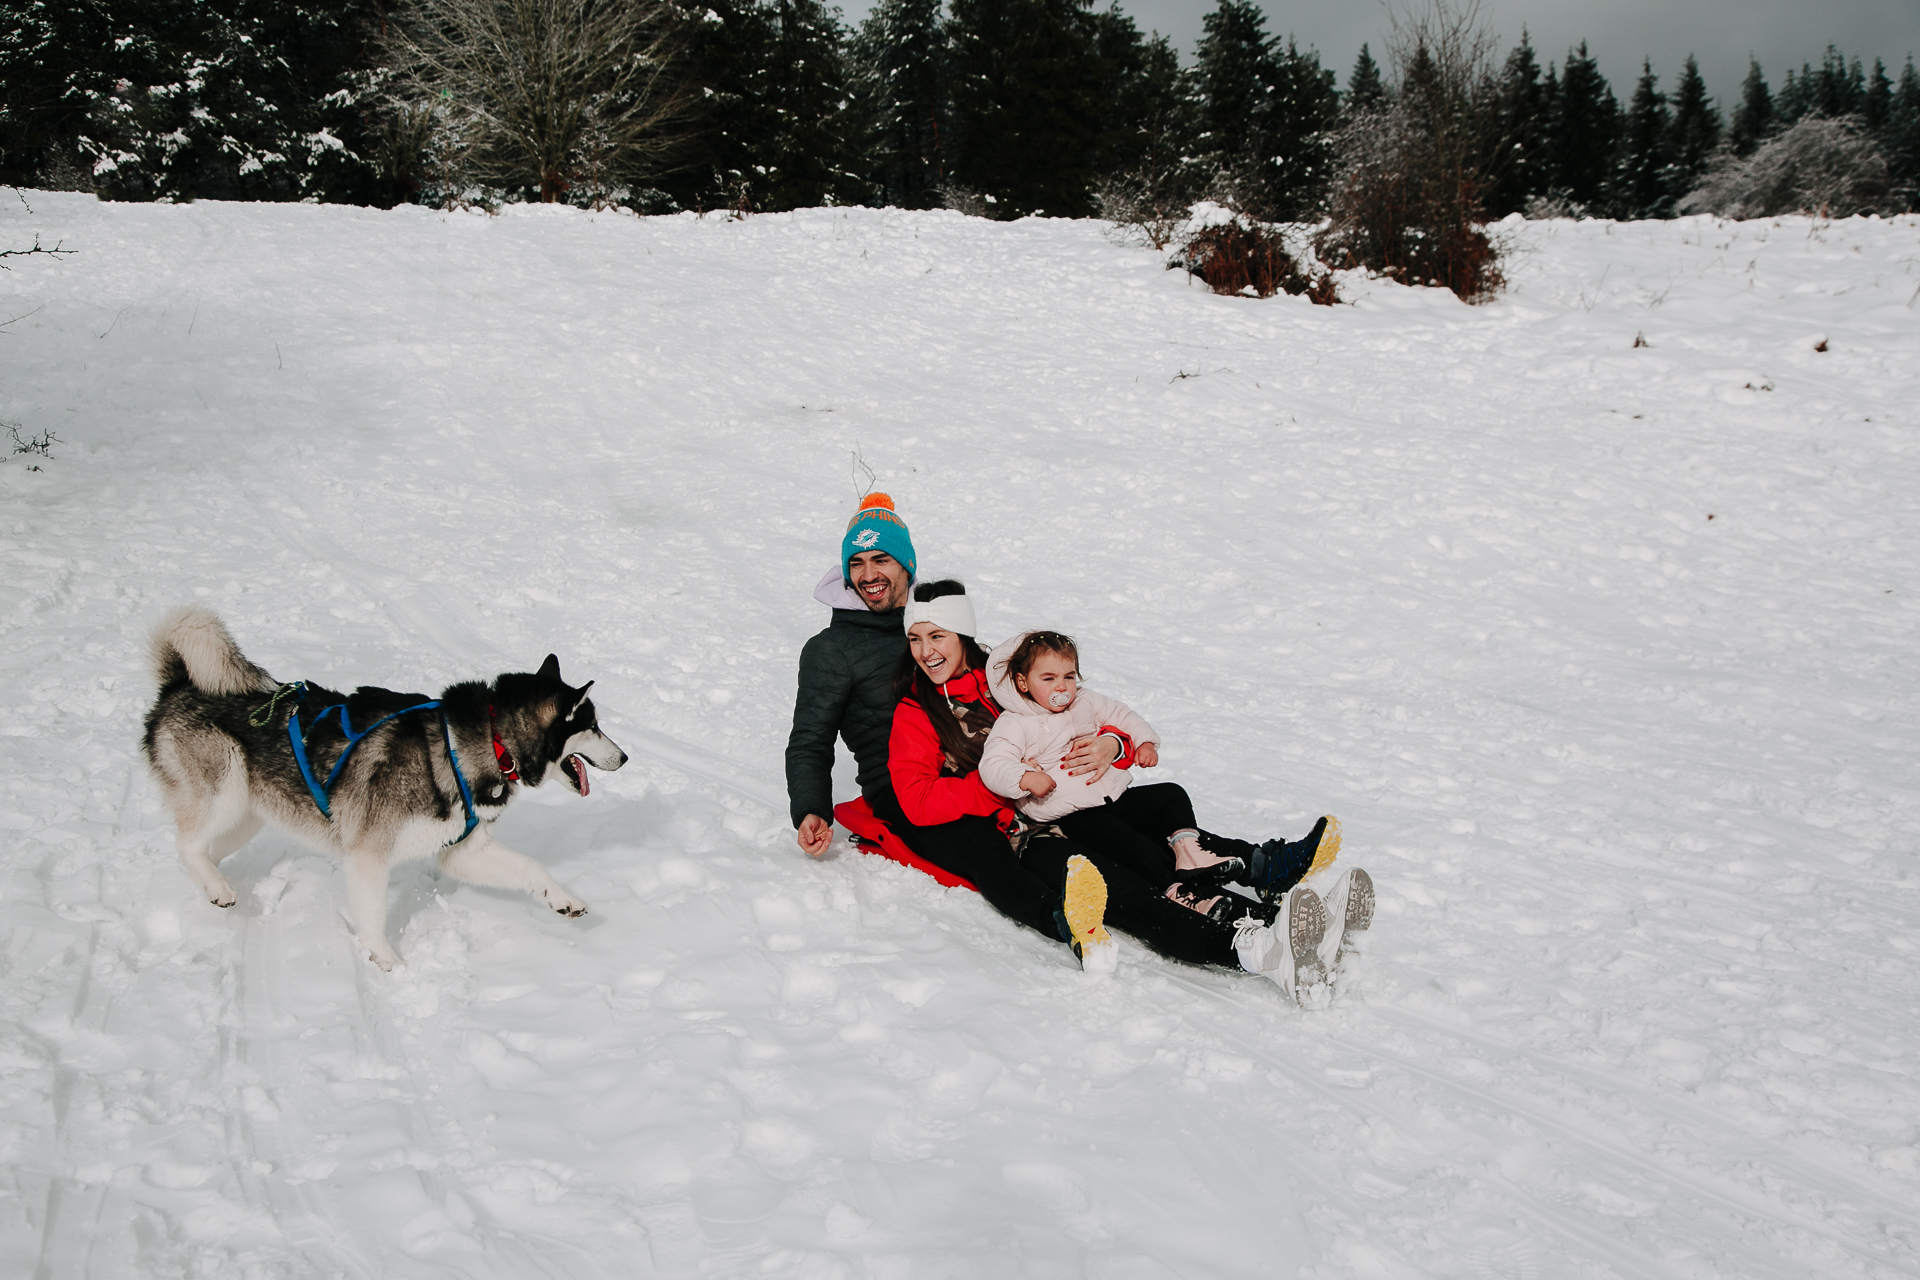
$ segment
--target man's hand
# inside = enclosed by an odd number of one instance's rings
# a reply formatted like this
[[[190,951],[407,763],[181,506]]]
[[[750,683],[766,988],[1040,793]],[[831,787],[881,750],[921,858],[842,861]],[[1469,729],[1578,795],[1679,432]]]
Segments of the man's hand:
[[[1141,767],[1148,768],[1156,767],[1158,763],[1157,745],[1151,741],[1135,745],[1135,763]]]
[[[1090,785],[1102,778],[1122,751],[1119,743],[1112,735],[1100,734],[1076,739],[1069,748],[1063,760],[1069,776],[1092,775],[1085,779],[1085,784]]]
[[[818,858],[826,852],[832,840],[832,824],[816,814],[809,814],[801,821],[796,837],[800,848],[810,856]]]
[[[1037,769],[1030,769],[1022,776],[1020,785],[1025,792],[1036,800],[1043,799],[1053,791],[1057,785],[1048,774]]]

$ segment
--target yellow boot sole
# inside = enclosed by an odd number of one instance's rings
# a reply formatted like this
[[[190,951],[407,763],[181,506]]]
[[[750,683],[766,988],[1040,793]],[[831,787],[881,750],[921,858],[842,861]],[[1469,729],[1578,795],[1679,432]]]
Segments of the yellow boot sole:
[[[1110,963],[1103,963],[1116,955],[1114,942],[1104,926],[1104,915],[1107,899],[1107,887],[1103,876],[1090,860],[1080,854],[1069,858],[1062,910],[1073,938],[1073,950],[1089,970],[1111,968]]]
[[[1302,878],[1313,875],[1332,865],[1340,850],[1342,842],[1342,830],[1338,819],[1330,815],[1326,815],[1326,826],[1309,868]]]

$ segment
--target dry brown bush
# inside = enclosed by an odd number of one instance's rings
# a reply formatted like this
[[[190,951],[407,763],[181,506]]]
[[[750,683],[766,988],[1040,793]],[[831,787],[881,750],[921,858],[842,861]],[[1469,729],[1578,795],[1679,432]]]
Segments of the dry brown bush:
[[[1202,228],[1183,240],[1175,262],[1205,282],[1214,292],[1225,295],[1253,294],[1263,299],[1279,292],[1308,297],[1314,304],[1331,305],[1338,301],[1337,289],[1329,272],[1304,267],[1288,250],[1280,233],[1267,227],[1235,220]]]
[[[1340,132],[1333,150],[1343,159],[1330,193],[1328,225],[1316,236],[1315,249],[1322,260],[1338,266],[1358,266],[1408,282],[1446,287],[1468,302],[1484,299],[1503,286],[1499,245],[1486,233],[1482,194],[1488,187],[1486,87],[1492,82],[1493,38],[1481,24],[1473,1],[1430,0],[1427,8],[1413,17],[1396,17],[1392,54],[1400,88],[1390,104],[1357,114]]]

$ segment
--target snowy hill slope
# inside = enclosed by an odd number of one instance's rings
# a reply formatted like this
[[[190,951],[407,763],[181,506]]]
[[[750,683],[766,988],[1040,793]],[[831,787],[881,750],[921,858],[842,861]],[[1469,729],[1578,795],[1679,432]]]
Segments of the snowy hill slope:
[[[1914,638],[1920,554],[1920,221],[1517,225],[1512,291],[1477,309],[1437,292],[1350,281],[1351,307],[1216,298],[1083,223],[824,210],[731,223],[516,208],[499,217],[272,206],[116,206],[38,193],[0,208],[0,243],[63,242],[78,255],[0,274],[0,419],[59,436],[52,462],[0,462],[0,912],[0,1274],[28,1276],[1896,1276],[1920,1271],[1920,803]],[[1167,736],[1160,777],[1184,782],[1215,829],[1265,837],[1333,811],[1382,890],[1376,931],[1335,1009],[1302,1015],[1261,980],[1166,965],[1134,944],[1105,984],[966,894],[856,853],[812,864],[792,846],[780,769],[798,647],[826,618],[808,596],[853,506],[856,447],[910,520],[926,572],[971,583],[988,640],[1039,622],[1079,634],[1092,685],[1134,703]],[[228,863],[240,905],[220,913],[182,875],[135,744],[150,692],[140,646],[165,605],[205,600],[275,675],[426,690],[559,654],[635,761],[583,801],[555,790],[522,800],[501,828],[594,907],[580,922],[416,869],[396,877],[393,935],[409,967],[386,976],[353,955],[338,868],[269,833]]]

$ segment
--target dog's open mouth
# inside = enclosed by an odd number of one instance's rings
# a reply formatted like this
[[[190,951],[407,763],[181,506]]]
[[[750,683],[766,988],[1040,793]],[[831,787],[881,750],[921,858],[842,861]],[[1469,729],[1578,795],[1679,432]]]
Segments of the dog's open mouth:
[[[587,762],[584,757],[578,754],[566,756],[561,762],[561,768],[580,796],[584,797],[588,795],[590,790],[587,767]]]

